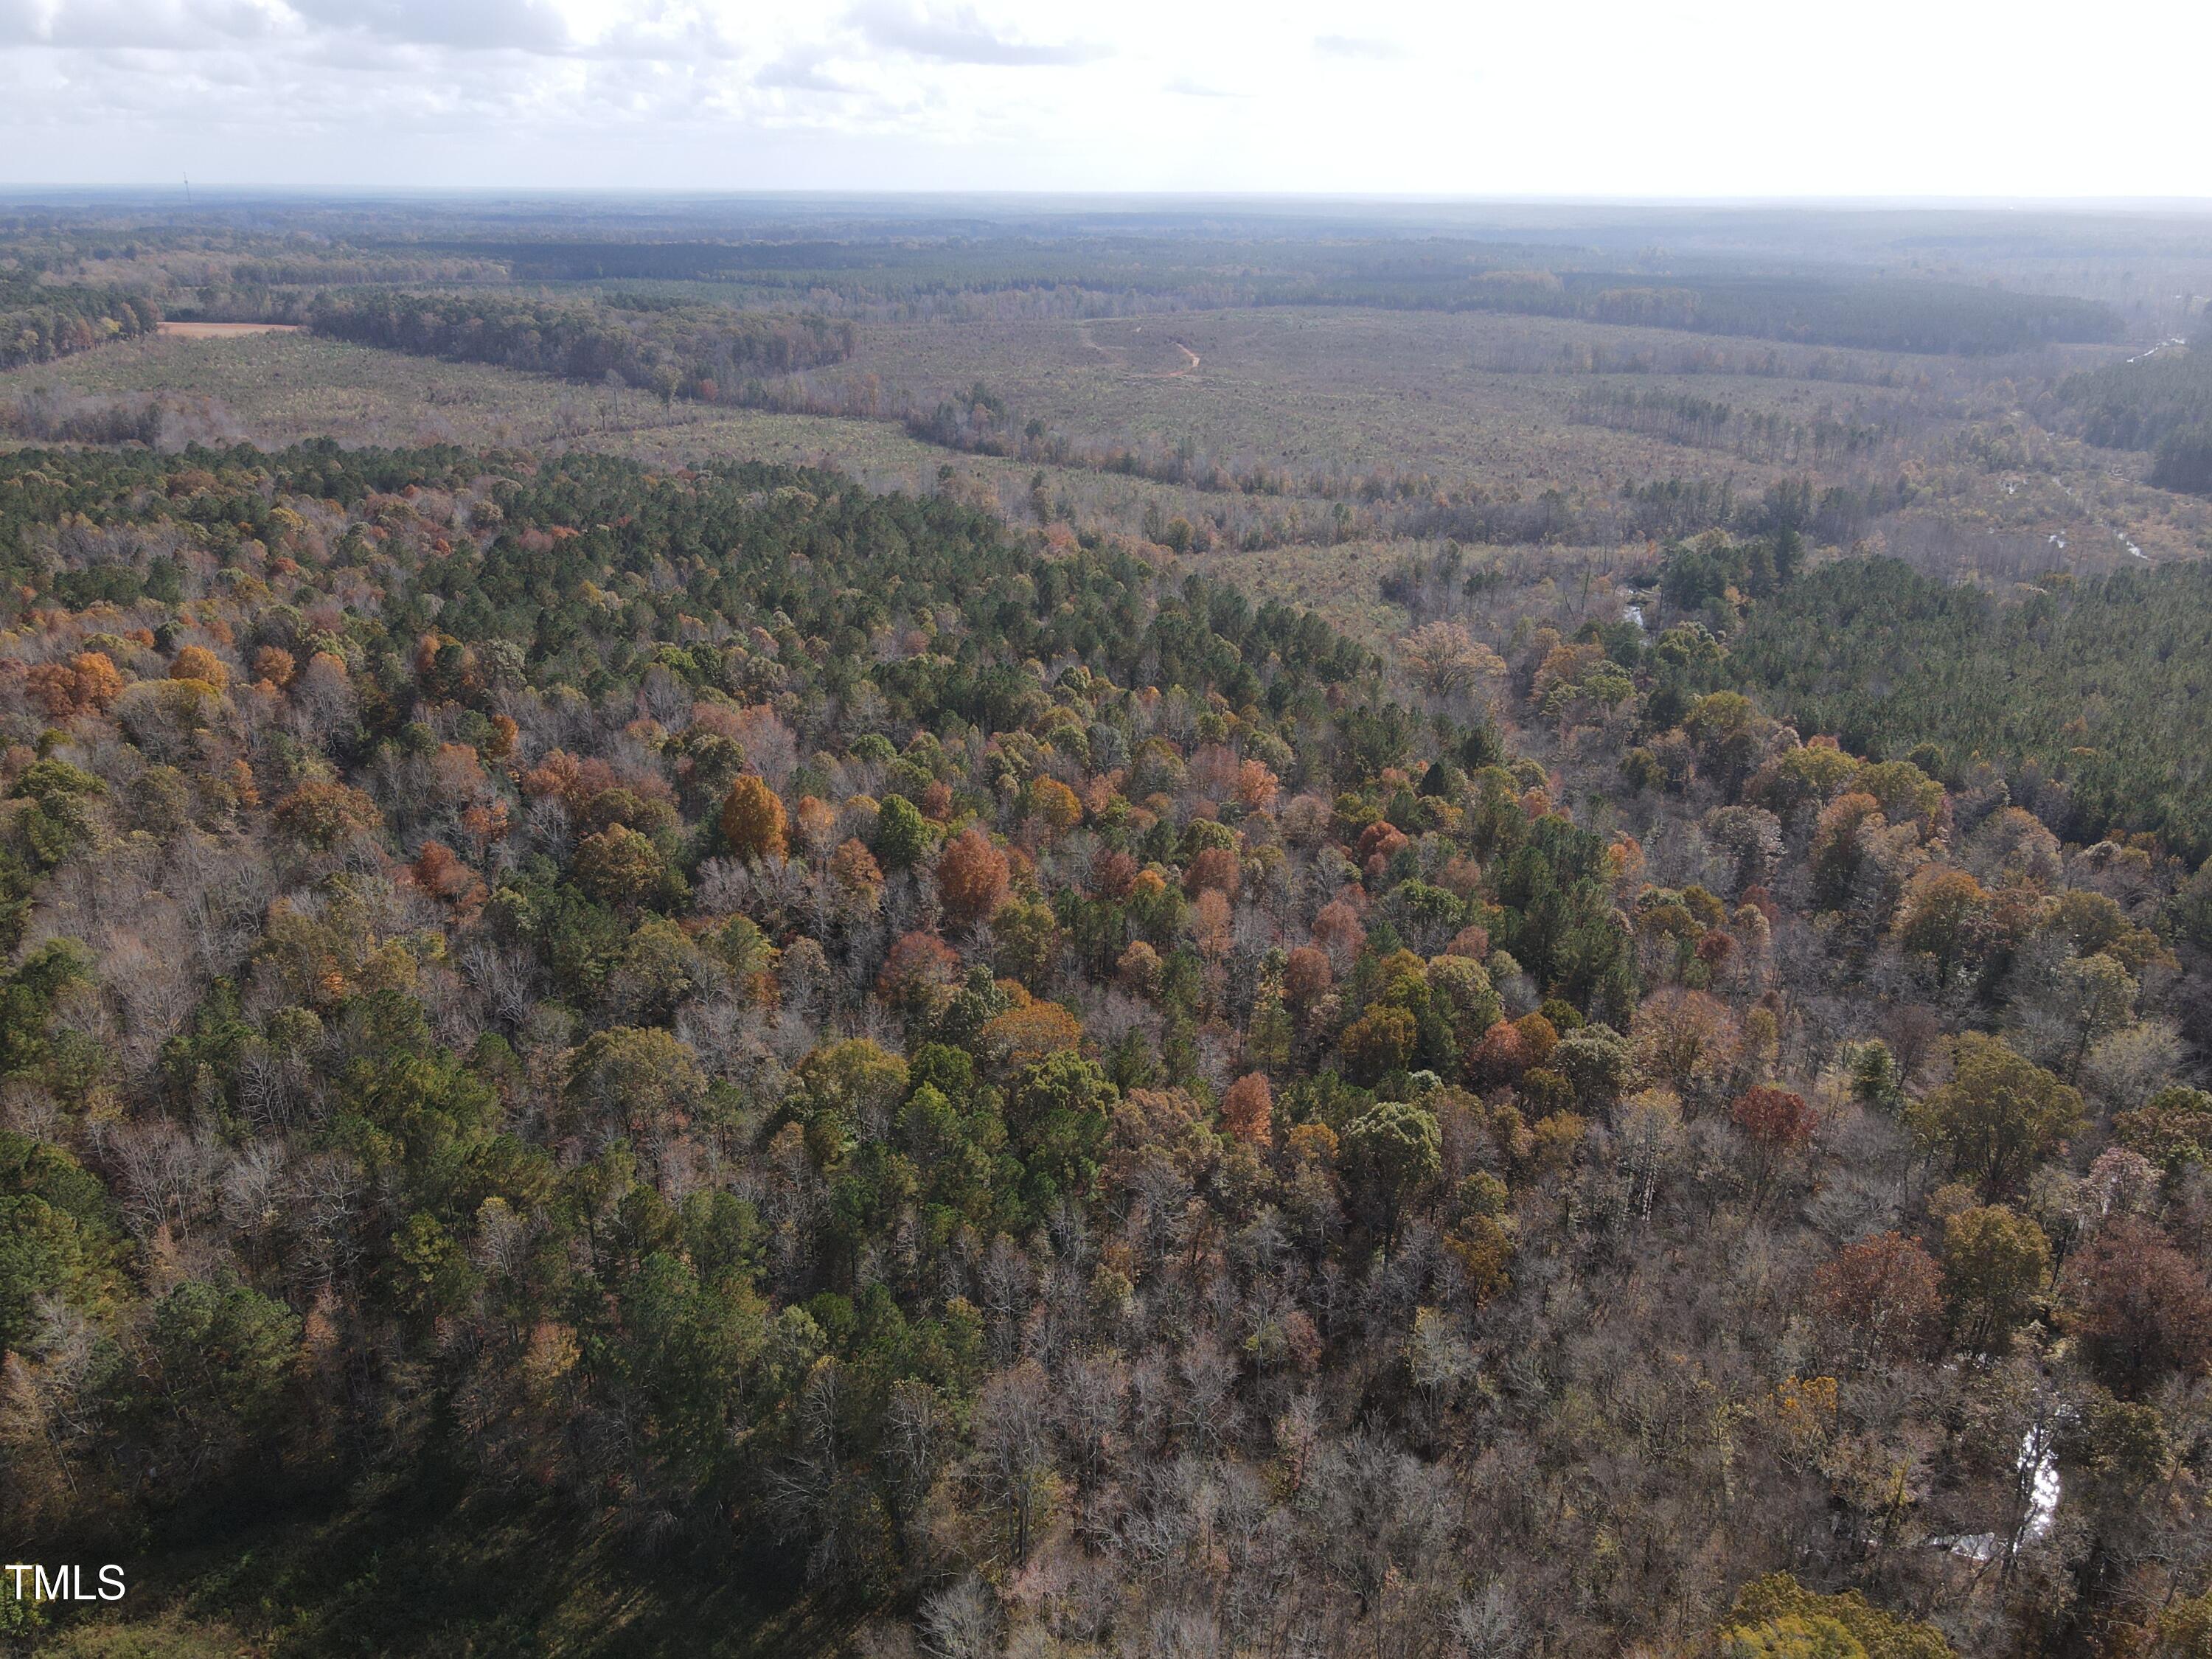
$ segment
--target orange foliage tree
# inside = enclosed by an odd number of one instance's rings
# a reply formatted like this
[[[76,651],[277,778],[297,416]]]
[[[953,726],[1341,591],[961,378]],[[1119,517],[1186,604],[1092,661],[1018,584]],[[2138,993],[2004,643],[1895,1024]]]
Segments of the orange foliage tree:
[[[1224,1127],[1237,1139],[1249,1145],[1266,1146],[1271,1143],[1272,1090],[1266,1074],[1255,1072],[1237,1079],[1224,1093],[1219,1109]]]
[[[735,780],[720,810],[720,824],[726,842],[738,857],[750,862],[783,856],[787,849],[787,817],[781,800],[763,779],[751,774]]]
[[[85,712],[105,713],[124,690],[123,678],[112,659],[102,652],[82,652],[71,658],[68,663],[45,663],[31,669],[26,678],[27,689],[51,718],[64,720]]]
[[[951,840],[940,855],[936,866],[937,884],[948,917],[957,925],[972,926],[988,920],[1007,898],[1009,867],[1006,858],[980,829],[971,827]]]
[[[227,689],[229,682],[229,670],[213,652],[199,646],[187,646],[180,649],[169,666],[168,676],[172,679],[198,681],[211,686],[219,692]]]

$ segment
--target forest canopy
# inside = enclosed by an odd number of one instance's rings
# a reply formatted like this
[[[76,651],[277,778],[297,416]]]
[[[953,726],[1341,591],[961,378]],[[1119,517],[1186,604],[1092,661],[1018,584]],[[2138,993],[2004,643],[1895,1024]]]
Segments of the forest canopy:
[[[944,1658],[2187,1658],[2212,1650],[2212,904],[2205,503],[2147,478],[2187,421],[2132,455],[2087,441],[2078,368],[2124,409],[2193,318],[2193,221],[2079,230],[2062,215],[1289,209],[715,201],[218,200],[29,209],[0,224],[11,294],[131,294],[211,325],[19,368],[0,389],[0,1510],[14,1554],[129,1565],[120,1606],[0,1593],[0,1650],[30,1654],[656,1653]]]
[[[2070,378],[2059,385],[2058,396],[2076,412],[2088,441],[2112,447],[2155,451],[2152,481],[2166,488],[2212,495],[2212,330],[2185,347],[2160,348],[2146,356]]]
[[[112,340],[135,338],[153,332],[161,319],[161,311],[151,299],[85,285],[50,283],[0,273],[0,369],[53,361]]]
[[[1838,560],[1822,565],[1751,609],[1730,641],[1726,676],[1809,729],[1835,732],[1848,749],[1899,759],[1926,747],[1941,775],[1962,784],[1979,765],[1990,766],[2071,841],[2150,833],[2192,860],[2212,856],[2212,731],[2207,665],[2212,664],[2212,566],[2189,563],[2069,581],[2007,599],[1921,574],[1896,560]]]
[[[816,317],[791,318],[711,307],[634,307],[614,301],[536,301],[490,294],[444,295],[374,289],[319,295],[306,311],[307,324],[321,335],[423,355],[496,363],[591,382],[605,380],[714,402],[724,386],[733,392],[748,378],[792,372],[842,361],[853,349],[853,325]]]

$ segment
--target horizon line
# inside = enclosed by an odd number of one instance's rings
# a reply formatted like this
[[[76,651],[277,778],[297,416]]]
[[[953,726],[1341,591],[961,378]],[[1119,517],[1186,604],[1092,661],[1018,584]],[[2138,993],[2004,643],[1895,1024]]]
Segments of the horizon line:
[[[838,186],[738,187],[663,185],[556,185],[511,183],[416,185],[372,183],[343,184],[222,183],[200,180],[191,185],[195,193],[294,198],[389,196],[426,198],[497,195],[574,198],[642,198],[740,200],[847,200],[1238,203],[1334,205],[1573,207],[1791,208],[2014,210],[2021,209],[2212,211],[2212,196],[1837,193],[1819,194],[1711,193],[1300,191],[1242,189],[1078,188]],[[163,195],[180,192],[181,182],[0,181],[0,201],[17,192],[36,195]]]

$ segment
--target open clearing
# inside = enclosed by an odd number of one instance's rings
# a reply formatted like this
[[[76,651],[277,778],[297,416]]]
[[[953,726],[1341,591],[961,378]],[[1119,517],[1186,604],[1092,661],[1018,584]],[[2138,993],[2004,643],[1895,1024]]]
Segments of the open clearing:
[[[1304,493],[1314,477],[1337,479],[1334,495],[1357,494],[1372,468],[1403,469],[1496,500],[1593,499],[1674,478],[1724,480],[1745,500],[1785,479],[1887,487],[1909,473],[1921,512],[1940,516],[1960,546],[1986,533],[2085,546],[2119,531],[2156,561],[2212,546],[2212,508],[2141,482],[2141,461],[2053,437],[2015,404],[2014,363],[1811,349],[1540,318],[1279,307],[1123,319],[866,325],[853,361],[811,377],[821,386],[860,378],[921,407],[977,383],[1079,442],[1123,441],[1281,469],[1291,485],[1284,495],[1232,496],[1070,463],[1055,465],[952,452],[915,440],[894,421],[700,406],[480,364],[407,356],[264,325],[179,324],[160,337],[0,374],[0,395],[51,388],[96,395],[161,393],[211,400],[190,436],[276,445],[320,434],[349,444],[476,443],[597,448],[668,465],[736,459],[829,464],[876,488],[931,488],[944,468],[1023,517],[1041,495],[1079,525],[1154,532],[1176,516],[1195,523],[1231,507],[1291,526],[1269,541],[1323,541],[1334,501]],[[1823,463],[1593,423],[1577,411],[1607,397],[1686,397],[1802,430],[1821,420],[1876,422],[1894,435],[1870,450]]]
[[[162,393],[209,400],[186,430],[200,441],[249,441],[270,448],[324,434],[348,445],[402,446],[444,442],[599,450],[671,468],[738,459],[836,467],[872,489],[916,491],[933,487],[946,466],[968,491],[1012,508],[1028,501],[1041,472],[1048,498],[1065,501],[1079,522],[1136,530],[1149,519],[1199,516],[1217,496],[1140,478],[950,452],[914,439],[896,422],[661,402],[643,393],[572,385],[545,376],[484,365],[414,357],[294,331],[248,339],[180,336],[122,344],[54,362],[0,373],[0,397],[46,391],[103,397]]]

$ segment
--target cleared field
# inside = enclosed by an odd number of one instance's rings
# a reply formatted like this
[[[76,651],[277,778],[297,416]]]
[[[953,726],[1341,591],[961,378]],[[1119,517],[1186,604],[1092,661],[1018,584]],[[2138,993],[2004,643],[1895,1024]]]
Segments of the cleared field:
[[[1532,318],[1278,308],[1114,319],[868,325],[854,361],[816,379],[865,378],[919,404],[981,384],[1018,413],[1078,438],[1279,467],[1294,483],[1284,495],[1229,495],[1082,465],[1048,465],[950,451],[911,437],[896,422],[700,406],[483,365],[422,358],[252,325],[241,335],[173,334],[0,374],[0,397],[50,388],[98,396],[154,394],[207,400],[184,428],[187,437],[278,444],[325,434],[348,444],[441,442],[591,447],[675,465],[720,458],[827,463],[878,488],[932,488],[945,466],[1019,519],[1043,511],[1084,526],[1159,534],[1176,518],[1212,524],[1231,544],[1357,540],[1330,532],[1335,502],[1297,491],[1315,476],[1355,499],[1370,472],[1427,475],[1445,490],[1478,489],[1494,501],[1600,500],[1669,479],[1724,482],[1742,500],[1787,478],[1904,492],[1905,519],[1941,522],[1950,557],[1968,558],[1972,538],[2000,537],[2014,566],[2033,544],[2079,557],[2185,557],[2212,548],[2212,505],[2145,485],[2142,458],[2091,449],[2045,430],[2027,389],[2078,354],[2046,354],[2033,363],[1883,356]],[[1690,398],[1724,410],[1737,433],[1761,422],[1804,430],[1822,419],[1878,426],[1886,435],[1863,448],[1820,460],[1605,424],[1590,414],[1607,398]]]
[[[295,331],[222,337],[179,336],[135,343],[0,375],[0,390],[19,392],[54,386],[94,395],[166,393],[214,399],[242,436],[267,444],[319,434],[356,444],[466,440],[476,442],[531,441],[552,435],[564,420],[580,430],[612,416],[604,394],[596,404],[558,382],[481,366],[449,364],[321,340]],[[627,414],[633,423],[646,413],[642,399]]]
[[[1017,515],[1028,514],[1040,473],[1046,499],[1079,522],[1137,531],[1149,520],[1200,516],[1218,498],[1148,480],[957,453],[912,439],[896,422],[662,403],[630,390],[617,394],[495,367],[413,357],[288,331],[234,338],[185,336],[143,341],[0,374],[0,397],[49,392],[95,398],[161,394],[207,401],[184,422],[185,436],[204,441],[246,441],[273,447],[324,434],[353,446],[440,442],[599,449],[671,467],[742,459],[834,466],[875,489],[934,489],[942,468]]]
[[[1754,489],[1789,468],[1707,455],[1657,438],[1571,422],[1574,401],[1595,385],[1616,380],[1656,390],[1667,377],[1553,373],[1547,366],[1589,343],[1590,328],[1540,319],[1269,310],[1103,321],[867,327],[856,360],[829,379],[872,375],[920,401],[979,382],[1017,405],[1089,440],[1190,441],[1223,459],[1267,460],[1303,474],[1352,477],[1383,465],[1498,489],[1601,487],[1725,467]],[[255,438],[329,434],[348,442],[606,441],[610,435],[711,423],[724,439],[777,455],[838,453],[862,467],[936,465],[947,457],[884,422],[663,406],[634,390],[617,394],[483,365],[416,358],[246,325],[180,325],[179,330],[240,329],[238,333],[180,332],[0,377],[0,390],[58,384],[93,394],[164,391],[213,397]],[[1805,421],[1865,390],[1850,385],[1702,376],[1701,391]],[[1615,348],[1681,344],[1653,331],[1610,330]]]
[[[1355,476],[1379,467],[1433,473],[1447,482],[1545,487],[1595,470],[1641,477],[1682,469],[1680,452],[1659,441],[1621,434],[1563,431],[1572,403],[1592,377],[1563,371],[1592,331],[1550,319],[1281,308],[1109,320],[870,327],[848,374],[874,375],[923,396],[981,384],[1023,413],[1036,415],[1082,439],[1187,441],[1227,463],[1257,461],[1324,475]],[[1850,386],[1729,380],[1729,394],[1811,415],[1862,390]],[[1653,331],[1607,331],[1628,337]],[[1615,347],[1650,344],[1631,337]]]
[[[1403,556],[1425,545],[1411,542],[1364,541],[1328,546],[1296,545],[1249,551],[1225,551],[1192,556],[1190,562],[1207,575],[1237,586],[1256,602],[1273,601],[1312,610],[1360,642],[1379,651],[1388,651],[1411,623],[1405,609],[1381,597],[1380,579]]]
[[[1415,622],[1404,605],[1383,595],[1385,579],[1404,563],[1427,566],[1443,548],[1437,542],[1399,539],[1350,541],[1333,546],[1293,545],[1251,550],[1221,550],[1189,556],[1188,563],[1212,577],[1233,583],[1258,601],[1269,599],[1313,610],[1340,629],[1379,652],[1389,654]],[[1504,602],[1483,600],[1461,605],[1478,634],[1503,644],[1515,617],[1534,613],[1571,629],[1586,620],[1617,620],[1622,613],[1620,579],[1630,566],[1647,562],[1641,548],[1559,546],[1496,550],[1477,559],[1495,558]]]
[[[1256,463],[1357,488],[1369,475],[1426,475],[1445,489],[1480,489],[1494,498],[1534,500],[1549,489],[1585,498],[1674,478],[1727,480],[1739,496],[1756,497],[1777,481],[1810,477],[1818,486],[1909,483],[1908,494],[1978,532],[2132,541],[2153,558],[2188,556],[2212,548],[2212,516],[2203,503],[2143,486],[2142,458],[2088,449],[2043,428],[2031,388],[2110,351],[2057,347],[2019,358],[1929,357],[1691,336],[1674,331],[1498,314],[1273,307],[1128,319],[869,325],[853,362],[822,379],[869,379],[924,405],[980,386],[1006,402],[1017,422],[1036,417],[1080,443],[1145,443],[1238,467]],[[1693,400],[1725,410],[1737,439],[1699,443],[1596,422],[1590,407],[1617,398]],[[1811,458],[1790,437],[1824,422],[1881,433],[1848,452]],[[1771,443],[1740,441],[1752,429],[1783,434]]]
[[[1225,400],[1236,389],[1265,386],[1325,398],[1317,408],[1370,409],[1376,398],[1393,399],[1387,419],[1368,422],[1370,441],[1428,435],[1439,457],[1457,454],[1455,418],[1510,396],[1536,413],[1608,380],[1644,386],[1692,386],[1760,412],[1800,412],[1901,393],[1957,398],[2015,373],[2017,361],[1940,358],[1697,336],[1676,331],[1493,313],[1274,307],[1111,319],[872,325],[863,331],[855,370],[962,386],[981,374],[994,389],[1070,415],[1093,407],[1115,431],[1226,409],[1257,453],[1296,453],[1302,434],[1277,428],[1268,413]]]

